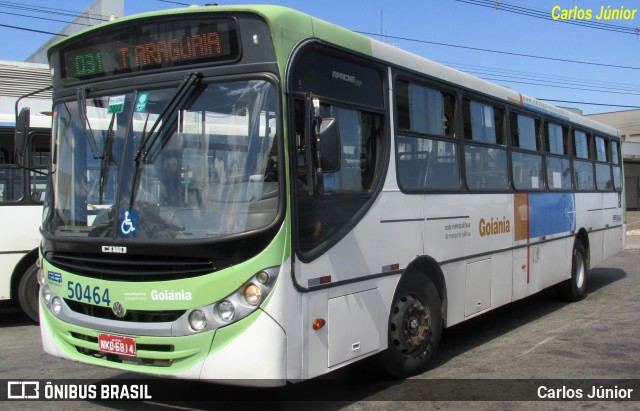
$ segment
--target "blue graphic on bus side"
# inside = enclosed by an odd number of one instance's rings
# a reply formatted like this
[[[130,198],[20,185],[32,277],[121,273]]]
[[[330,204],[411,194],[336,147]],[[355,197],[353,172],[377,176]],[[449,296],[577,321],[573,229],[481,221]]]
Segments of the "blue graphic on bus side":
[[[574,231],[576,226],[576,218],[575,195],[572,193],[542,193],[538,194],[529,194],[529,201],[530,238],[533,238]]]

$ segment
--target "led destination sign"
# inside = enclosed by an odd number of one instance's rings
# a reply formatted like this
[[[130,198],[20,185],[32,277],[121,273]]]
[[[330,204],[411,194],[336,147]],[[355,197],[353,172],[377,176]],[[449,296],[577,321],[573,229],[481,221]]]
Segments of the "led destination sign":
[[[98,78],[127,73],[133,73],[148,70],[189,64],[235,60],[239,54],[237,31],[235,20],[228,18],[215,19],[159,22],[140,24],[108,33],[102,32],[97,36],[84,39],[73,45],[62,49],[60,54],[62,81],[67,82]]]

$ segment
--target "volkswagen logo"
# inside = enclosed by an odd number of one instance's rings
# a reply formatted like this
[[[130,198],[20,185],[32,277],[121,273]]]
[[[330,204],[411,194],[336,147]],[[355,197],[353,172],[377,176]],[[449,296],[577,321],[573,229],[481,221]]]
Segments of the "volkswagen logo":
[[[115,302],[113,305],[112,310],[115,315],[119,318],[123,318],[126,314],[126,311],[123,305],[119,302]]]

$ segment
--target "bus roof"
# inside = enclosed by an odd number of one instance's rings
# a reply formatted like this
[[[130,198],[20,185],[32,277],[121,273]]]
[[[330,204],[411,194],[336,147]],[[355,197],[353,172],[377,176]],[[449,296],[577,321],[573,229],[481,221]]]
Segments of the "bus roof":
[[[168,9],[128,16],[87,29],[53,44],[49,49],[48,54],[54,48],[89,32],[141,19],[184,14],[236,12],[237,13],[253,13],[261,16],[269,23],[272,36],[280,42],[280,46],[276,45],[276,52],[280,61],[287,62],[292,50],[304,40],[314,38],[372,57],[393,66],[418,73],[473,91],[562,120],[569,121],[592,130],[610,135],[619,136],[618,131],[614,128],[558,107],[519,93],[507,87],[501,86],[408,52],[290,8],[280,6],[260,5],[214,6],[191,6],[184,8]]]

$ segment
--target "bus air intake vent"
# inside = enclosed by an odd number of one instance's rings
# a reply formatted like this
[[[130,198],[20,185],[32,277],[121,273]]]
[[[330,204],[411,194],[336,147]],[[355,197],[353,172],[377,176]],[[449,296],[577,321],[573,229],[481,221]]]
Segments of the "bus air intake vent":
[[[167,281],[195,277],[211,273],[223,268],[212,259],[187,257],[167,256],[156,256],[152,257],[138,256],[107,256],[100,254],[78,253],[65,253],[54,252],[45,254],[46,259],[57,268],[71,273],[93,278],[115,281],[148,282],[155,281]]]

